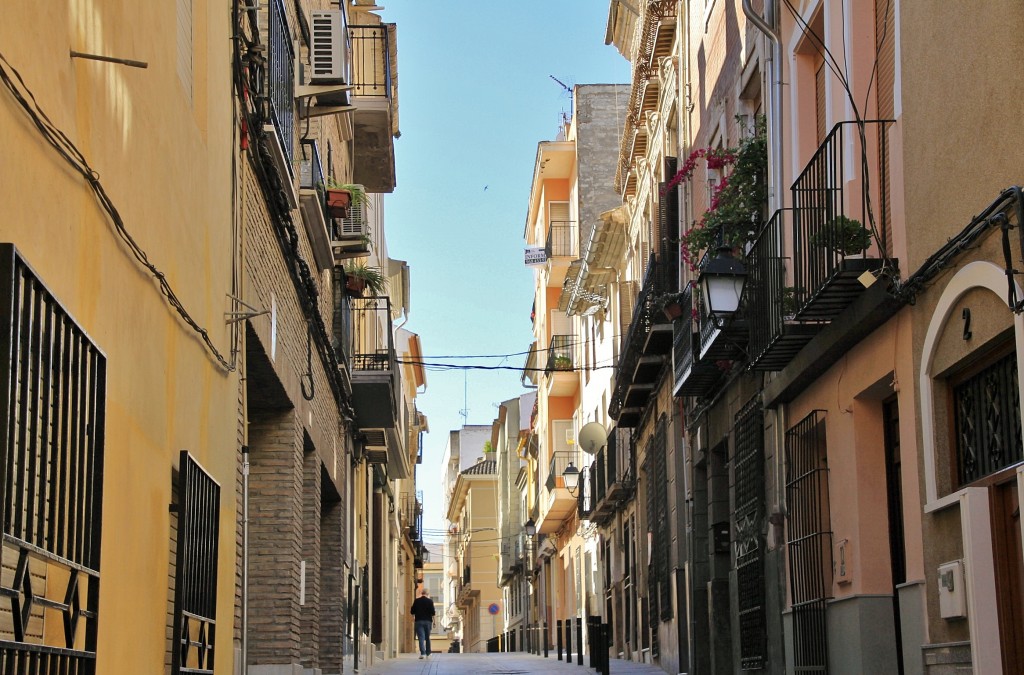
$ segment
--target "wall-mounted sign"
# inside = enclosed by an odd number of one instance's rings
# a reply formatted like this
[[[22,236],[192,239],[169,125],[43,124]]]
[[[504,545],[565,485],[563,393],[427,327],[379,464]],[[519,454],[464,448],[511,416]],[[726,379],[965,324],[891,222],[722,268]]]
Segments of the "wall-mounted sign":
[[[547,260],[545,248],[543,247],[531,247],[525,249],[525,259],[524,261],[526,266],[541,266],[545,264]]]

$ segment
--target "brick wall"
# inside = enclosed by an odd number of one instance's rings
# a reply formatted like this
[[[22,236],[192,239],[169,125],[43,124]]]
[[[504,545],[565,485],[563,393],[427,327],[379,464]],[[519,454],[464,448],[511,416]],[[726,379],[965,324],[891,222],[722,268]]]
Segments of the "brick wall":
[[[299,562],[303,553],[303,504],[301,491],[303,483],[303,435],[294,412],[265,410],[249,416],[250,471],[250,519],[249,664],[298,663],[300,658],[300,637],[302,609],[299,605]]]
[[[302,612],[301,633],[301,659],[303,667],[314,668],[319,666],[321,602],[321,461],[306,436],[303,460],[303,559],[305,563],[305,601]]]

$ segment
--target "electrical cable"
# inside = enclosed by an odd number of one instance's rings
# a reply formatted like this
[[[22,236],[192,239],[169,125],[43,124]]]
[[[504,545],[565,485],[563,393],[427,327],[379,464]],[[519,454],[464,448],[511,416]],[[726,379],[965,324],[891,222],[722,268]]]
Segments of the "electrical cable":
[[[0,79],[46,141],[71,168],[85,179],[103,210],[111,220],[116,232],[138,262],[145,267],[157,282],[161,293],[180,317],[201,339],[209,353],[226,372],[233,372],[237,366],[234,358],[229,362],[214,345],[207,330],[196,321],[184,306],[162,271],[150,261],[148,255],[129,233],[117,208],[101,183],[99,173],[93,169],[84,155],[63,131],[51,121],[16,68],[0,52]]]
[[[346,396],[339,363],[317,303],[319,292],[309,266],[299,251],[300,239],[286,201],[284,180],[274,165],[263,123],[268,118],[269,97],[263,93],[266,82],[264,47],[253,38],[242,33],[243,27],[236,24],[236,47],[233,62],[235,92],[243,103],[241,107],[242,123],[255,142],[254,152],[249,153],[250,166],[259,183],[274,231],[308,327],[327,378],[342,416],[348,420],[354,419],[354,412]],[[254,37],[259,34],[256,9],[246,9],[245,14]]]

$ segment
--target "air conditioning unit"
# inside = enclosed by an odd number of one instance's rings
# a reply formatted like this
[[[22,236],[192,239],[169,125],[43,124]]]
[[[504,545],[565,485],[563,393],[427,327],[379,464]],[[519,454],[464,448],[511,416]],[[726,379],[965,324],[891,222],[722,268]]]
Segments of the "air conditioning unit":
[[[332,10],[312,10],[310,24],[311,31],[310,54],[311,69],[310,84],[319,85],[348,84],[348,33],[343,10],[338,9]]]

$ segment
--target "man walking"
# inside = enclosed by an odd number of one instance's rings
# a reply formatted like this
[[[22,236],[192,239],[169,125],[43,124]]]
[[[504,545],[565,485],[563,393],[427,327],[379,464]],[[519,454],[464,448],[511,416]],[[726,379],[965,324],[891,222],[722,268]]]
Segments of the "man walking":
[[[429,596],[426,588],[421,588],[419,597],[414,600],[410,612],[415,618],[415,631],[418,639],[420,652],[419,658],[422,659],[431,654],[430,635],[435,614],[434,604]]]

